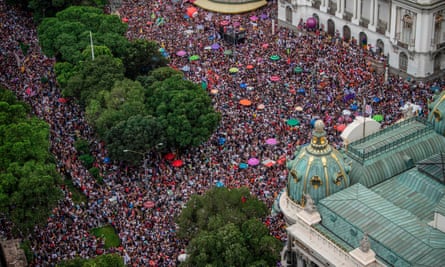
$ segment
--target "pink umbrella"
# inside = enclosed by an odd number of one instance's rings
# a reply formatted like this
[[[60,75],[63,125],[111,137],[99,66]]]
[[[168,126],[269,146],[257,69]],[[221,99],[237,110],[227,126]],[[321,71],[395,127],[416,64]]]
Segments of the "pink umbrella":
[[[258,165],[260,161],[258,160],[260,159],[255,158],[251,158],[248,160],[248,164],[252,166],[254,166]]]
[[[234,23],[233,21],[233,26],[236,27],[240,26],[240,22],[236,21]]]
[[[156,204],[152,201],[147,201],[143,204],[144,208],[150,209],[148,208],[153,208],[155,205]]]
[[[277,140],[274,138],[269,138],[266,140],[266,144],[271,145],[276,145],[277,144]]]
[[[274,75],[270,77],[270,79],[271,81],[276,82],[280,80],[280,77],[276,75]]]
[[[254,15],[255,16],[251,16],[250,19],[252,21],[257,21],[258,19],[258,17]]]
[[[187,54],[186,51],[182,50],[180,50],[176,52],[176,55],[182,57],[186,55]]]

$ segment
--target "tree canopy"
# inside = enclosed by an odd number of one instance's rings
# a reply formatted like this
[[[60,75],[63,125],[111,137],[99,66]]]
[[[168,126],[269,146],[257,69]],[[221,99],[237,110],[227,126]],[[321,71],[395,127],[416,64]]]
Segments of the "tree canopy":
[[[56,265],[58,267],[125,267],[124,262],[122,257],[117,254],[103,254],[105,255],[101,255],[94,258],[88,259],[77,258],[70,260],[61,262]]]
[[[38,27],[39,41],[44,53],[49,56],[55,56],[58,61],[66,61],[73,64],[76,64],[83,59],[82,52],[90,43],[90,33],[91,31],[94,46],[105,46],[110,49],[113,55],[122,59],[129,43],[124,35],[128,26],[120,21],[118,16],[104,14],[102,10],[97,8],[85,6],[71,6],[57,13],[55,17],[45,18]]]
[[[261,222],[268,212],[264,203],[252,196],[247,188],[234,189],[220,188],[214,188],[201,195],[193,195],[177,219],[179,228],[178,237],[191,241],[186,249],[188,255],[187,260],[180,266],[275,266],[279,258],[279,253],[282,248],[281,242],[269,234],[269,229]]]
[[[0,201],[0,212],[13,222],[17,231],[28,233],[34,225],[44,223],[61,196],[61,192],[57,185],[60,179],[53,162],[53,158],[49,151],[49,125],[35,117],[28,117],[26,105],[13,99],[11,91],[0,89],[0,156]]]

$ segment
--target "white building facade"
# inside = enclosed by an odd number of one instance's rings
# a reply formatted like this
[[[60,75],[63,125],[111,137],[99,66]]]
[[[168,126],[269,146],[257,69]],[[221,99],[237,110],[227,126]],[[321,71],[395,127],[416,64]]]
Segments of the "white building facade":
[[[399,71],[415,78],[426,78],[441,75],[445,70],[445,1],[441,0],[278,0],[278,19],[279,25],[295,29],[300,24],[310,18],[315,18],[317,23],[316,27],[325,30],[328,34],[340,37],[347,42],[353,40],[370,49],[387,57],[389,67],[393,70]]]

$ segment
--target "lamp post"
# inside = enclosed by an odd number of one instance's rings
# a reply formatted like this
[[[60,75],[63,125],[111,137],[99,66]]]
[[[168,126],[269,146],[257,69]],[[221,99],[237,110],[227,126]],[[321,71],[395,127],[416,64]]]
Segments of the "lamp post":
[[[147,161],[148,160],[146,156],[146,153],[144,153],[136,151],[125,149],[122,151],[125,153],[131,152],[129,153],[134,153],[142,155],[144,160],[144,166],[143,164],[145,176],[149,175],[148,174]]]

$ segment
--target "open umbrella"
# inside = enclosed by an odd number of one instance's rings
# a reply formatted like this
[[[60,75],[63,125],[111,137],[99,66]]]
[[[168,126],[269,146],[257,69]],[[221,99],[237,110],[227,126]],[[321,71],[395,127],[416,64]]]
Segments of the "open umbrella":
[[[342,114],[345,116],[350,116],[351,115],[351,111],[346,109],[342,111]]]
[[[244,163],[240,163],[239,166],[240,169],[244,169],[248,168],[248,164]]]
[[[267,167],[273,167],[271,166],[275,165],[276,161],[269,159],[267,159],[263,161],[262,164]]]
[[[268,138],[265,142],[267,143],[265,144],[272,145],[276,145],[277,143],[277,142],[276,138]]]
[[[280,76],[274,75],[272,76],[270,76],[270,80],[274,82],[280,81]]]
[[[258,110],[261,110],[265,108],[265,105],[263,104],[259,104],[257,107]]]
[[[149,209],[154,207],[155,205],[156,204],[152,201],[147,201],[145,202],[144,202],[143,206],[145,207],[143,208]]]
[[[300,125],[300,121],[298,119],[292,118],[290,120],[289,118],[286,122],[288,125],[294,127],[292,126],[296,126]]]
[[[251,158],[248,160],[248,164],[252,166],[254,166],[258,165],[260,161],[258,160],[260,159],[255,158]]]
[[[183,165],[183,161],[179,159],[178,160],[174,160],[172,163],[172,166],[175,167],[181,167]]]
[[[175,158],[175,154],[173,153],[166,153],[168,154],[164,155],[164,159],[169,160],[173,160]]]
[[[295,111],[301,112],[302,110],[303,112],[303,107],[301,106],[297,106],[296,108],[295,106]]]
[[[243,89],[247,87],[247,84],[245,83],[241,83],[240,85],[240,89],[241,88]]]
[[[264,43],[260,46],[262,46],[262,48],[268,48],[269,44],[268,43]]]
[[[190,66],[186,65],[181,68],[181,70],[185,72],[186,72],[190,71]]]
[[[216,183],[216,187],[221,188],[219,187],[224,187],[224,183],[221,181],[217,181]]]
[[[220,25],[225,26],[229,25],[231,23],[227,20],[224,20],[220,22]]]
[[[200,59],[199,55],[193,55],[189,57],[190,62],[191,61],[195,61]]]
[[[336,125],[336,130],[339,132],[343,132],[346,127],[346,125],[344,124],[340,124]]]
[[[377,103],[380,102],[380,98],[378,97],[373,97],[373,102]]]
[[[238,68],[234,67],[233,67],[229,69],[229,73],[232,73],[233,74],[238,72],[240,70]]]
[[[246,99],[241,99],[239,103],[244,106],[250,106],[252,103],[250,100]]]
[[[254,66],[250,64],[246,66],[246,69],[250,70],[254,68]]]
[[[125,17],[123,18],[122,19],[123,24],[124,23],[128,23],[129,19]]]
[[[225,50],[224,53],[224,55],[232,55],[233,51],[232,53],[232,50]]]
[[[65,98],[58,98],[58,102],[61,103],[66,103],[67,101],[67,99]]]
[[[210,89],[210,93],[213,95],[219,94],[217,93],[220,92],[216,89],[212,89],[211,91]]]
[[[298,74],[302,73],[303,71],[303,69],[299,66],[298,66],[294,68],[294,72]]]
[[[358,108],[357,104],[352,104],[350,107],[350,108],[352,111],[356,111]]]
[[[221,46],[217,43],[215,43],[211,45],[211,49],[216,50],[218,50],[220,47]]]
[[[110,163],[110,158],[109,157],[105,157],[103,161],[103,163],[107,164]]]
[[[280,59],[281,57],[278,55],[273,55],[269,57],[271,58],[270,59],[275,61]]]
[[[296,91],[300,94],[304,94],[305,93],[305,89],[304,88],[300,88]]]
[[[180,50],[176,52],[176,55],[182,57],[186,55],[187,54],[186,51],[182,50]]]
[[[379,122],[383,121],[383,115],[379,114],[377,114],[373,116],[372,119],[378,122]]]
[[[254,15],[249,18],[251,21],[257,21],[258,19],[258,17]]]

